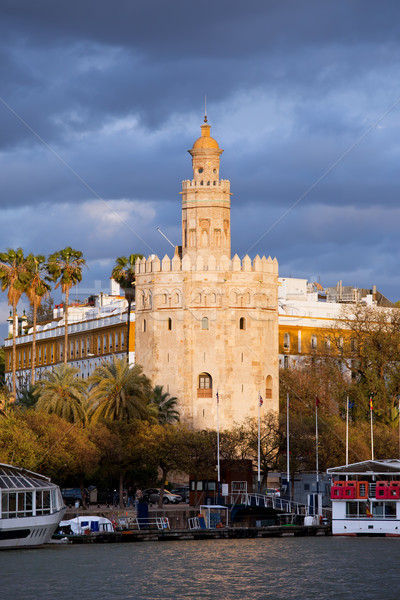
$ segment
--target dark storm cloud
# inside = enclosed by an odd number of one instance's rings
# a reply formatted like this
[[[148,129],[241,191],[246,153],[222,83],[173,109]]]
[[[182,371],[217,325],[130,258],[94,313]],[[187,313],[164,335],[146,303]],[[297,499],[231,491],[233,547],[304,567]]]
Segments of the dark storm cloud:
[[[231,179],[233,252],[278,256],[281,274],[302,277],[320,276],[322,283],[330,285],[342,278],[345,284],[369,287],[375,283],[385,294],[400,298],[400,282],[396,278],[400,247],[397,234],[400,217],[397,210],[399,194],[400,126],[399,85],[400,47],[398,26],[400,9],[396,1],[348,0],[327,1],[217,0],[196,3],[189,0],[121,0],[114,2],[0,0],[0,221],[2,225],[2,248],[21,246],[27,251],[49,253],[67,244],[82,249],[91,266],[85,275],[85,286],[92,287],[96,279],[106,285],[115,257],[133,252],[166,254],[173,250],[156,230],[157,226],[177,245],[180,241],[180,181],[191,177],[191,161],[186,151],[199,135],[206,93],[212,133],[223,149],[220,176]]]

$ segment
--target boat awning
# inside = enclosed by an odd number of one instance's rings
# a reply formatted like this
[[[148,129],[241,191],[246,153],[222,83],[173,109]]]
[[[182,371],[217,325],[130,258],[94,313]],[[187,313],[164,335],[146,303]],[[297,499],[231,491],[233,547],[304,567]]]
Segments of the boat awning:
[[[398,474],[400,475],[400,459],[388,459],[386,460],[372,460],[355,463],[327,469],[327,474],[343,474],[364,475],[368,474],[373,475]]]

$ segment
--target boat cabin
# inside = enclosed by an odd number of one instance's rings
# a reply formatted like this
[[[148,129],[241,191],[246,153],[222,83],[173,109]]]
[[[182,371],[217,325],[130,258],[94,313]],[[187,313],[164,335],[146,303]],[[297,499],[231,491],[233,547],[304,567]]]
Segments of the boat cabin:
[[[328,469],[327,473],[332,476],[331,489],[332,515],[332,535],[375,535],[400,536],[400,460],[396,459],[387,460],[371,460]]]

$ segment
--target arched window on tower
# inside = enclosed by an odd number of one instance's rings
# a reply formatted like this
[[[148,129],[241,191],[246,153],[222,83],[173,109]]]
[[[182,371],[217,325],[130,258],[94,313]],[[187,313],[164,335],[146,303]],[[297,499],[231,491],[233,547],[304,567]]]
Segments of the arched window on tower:
[[[146,332],[146,319],[144,319],[143,322],[143,332]]]
[[[207,317],[203,317],[201,322],[201,326],[202,330],[208,330],[209,328],[209,321]]]
[[[266,378],[266,382],[265,397],[267,399],[272,399],[272,389],[273,385],[272,382],[272,378],[269,374]]]
[[[204,372],[199,375],[198,384],[197,397],[202,398],[212,398],[212,379],[210,374]]]
[[[172,319],[170,318],[168,318],[168,330],[171,331],[172,329]]]
[[[241,317],[239,323],[239,329],[241,330],[245,330],[246,328],[246,319],[243,317]]]

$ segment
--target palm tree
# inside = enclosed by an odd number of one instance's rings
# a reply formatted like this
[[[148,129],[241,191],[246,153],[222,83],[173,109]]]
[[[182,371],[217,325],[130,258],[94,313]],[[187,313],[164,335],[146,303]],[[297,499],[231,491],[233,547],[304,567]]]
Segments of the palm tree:
[[[31,376],[31,385],[33,385],[35,380],[36,343],[37,310],[41,304],[42,300],[49,292],[51,288],[47,281],[49,280],[48,273],[48,268],[43,255],[36,255],[30,254],[27,258],[26,284],[27,286],[25,291],[33,310],[33,324],[32,347]]]
[[[132,254],[127,257],[118,257],[112,272],[113,279],[118,282],[123,289],[128,303],[127,326],[127,362],[129,362],[129,351],[130,329],[130,316],[132,303],[135,299],[135,266],[136,260],[144,258],[142,254]]]
[[[36,404],[36,409],[55,414],[72,423],[86,422],[87,390],[87,382],[81,378],[77,377],[78,369],[64,364],[60,364],[52,371],[46,371],[41,380],[36,383],[34,393],[38,396],[38,400]]]
[[[21,296],[24,291],[24,287],[23,276],[26,271],[26,259],[21,248],[16,250],[8,249],[6,253],[0,253],[0,277],[1,289],[3,292],[8,289],[8,304],[12,307],[13,329],[12,362],[12,396],[11,400],[15,402],[16,396],[16,348],[17,326],[17,306]]]
[[[114,358],[113,362],[104,364],[96,368],[88,380],[91,387],[89,398],[89,402],[92,406],[90,418],[94,422],[103,419],[113,421],[122,421],[129,422],[139,419],[154,419],[156,415],[154,408],[149,403],[152,393],[150,381],[143,373],[140,365],[129,366],[125,360]]]
[[[82,267],[87,263],[82,257],[82,252],[75,250],[68,246],[64,249],[53,253],[49,258],[48,269],[53,281],[58,281],[55,288],[61,285],[61,289],[65,296],[64,321],[65,326],[64,345],[64,364],[67,364],[68,350],[68,315],[69,289],[78,283],[82,280]]]
[[[156,385],[153,391],[152,403],[157,407],[158,415],[158,422],[161,424],[169,424],[174,422],[174,421],[178,422],[180,419],[179,411],[176,410],[177,403],[178,401],[176,397],[171,397],[168,392],[163,392],[163,386]]]

